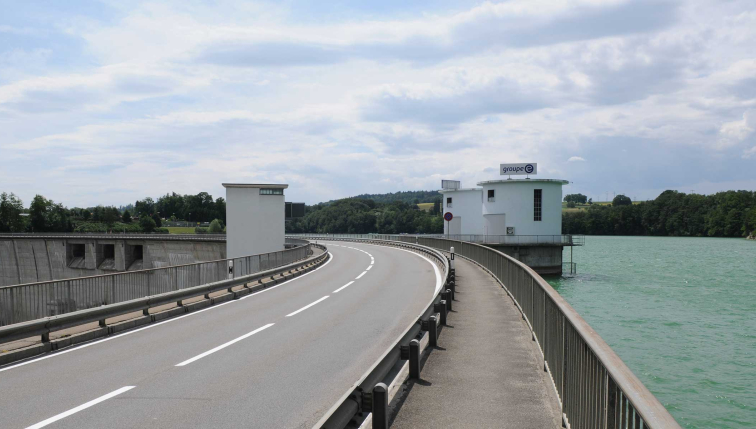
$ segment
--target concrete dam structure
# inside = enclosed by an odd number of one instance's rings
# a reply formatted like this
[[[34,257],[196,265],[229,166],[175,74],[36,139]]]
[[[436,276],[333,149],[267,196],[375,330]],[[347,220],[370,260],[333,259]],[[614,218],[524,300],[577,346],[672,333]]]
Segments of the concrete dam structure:
[[[0,286],[4,286],[115,273],[217,260],[226,258],[226,236],[121,235],[106,234],[92,235],[67,235],[0,235]]]

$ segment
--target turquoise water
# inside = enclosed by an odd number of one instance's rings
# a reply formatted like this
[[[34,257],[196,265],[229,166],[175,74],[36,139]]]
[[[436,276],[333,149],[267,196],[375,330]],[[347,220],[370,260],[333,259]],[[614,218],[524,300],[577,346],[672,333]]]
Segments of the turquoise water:
[[[547,279],[603,338],[684,428],[756,428],[756,242],[739,239],[650,237],[600,237],[588,236],[585,247],[575,247],[573,257],[578,266],[578,276]],[[569,261],[569,248],[565,248],[564,260]]]

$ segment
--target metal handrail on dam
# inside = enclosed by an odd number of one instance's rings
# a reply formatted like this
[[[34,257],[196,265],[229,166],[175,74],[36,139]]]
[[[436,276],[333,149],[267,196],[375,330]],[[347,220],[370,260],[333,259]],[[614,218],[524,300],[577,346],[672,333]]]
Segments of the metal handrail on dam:
[[[0,326],[9,325],[94,307],[123,302],[157,294],[189,288],[228,279],[234,279],[289,264],[307,257],[312,253],[311,247],[307,241],[288,237],[285,244],[297,246],[281,251],[249,256],[173,266],[74,278],[47,281],[0,287]]]
[[[501,252],[479,244],[426,236],[366,234],[342,234],[326,235],[308,234],[309,239],[346,238],[378,239],[414,243],[445,251],[453,247],[456,254],[475,262],[498,279],[522,313],[543,355],[545,369],[549,374],[557,392],[565,422],[573,428],[629,429],[634,428],[681,428],[666,409],[632,372],[610,347],[566,301],[539,275],[525,264]]]

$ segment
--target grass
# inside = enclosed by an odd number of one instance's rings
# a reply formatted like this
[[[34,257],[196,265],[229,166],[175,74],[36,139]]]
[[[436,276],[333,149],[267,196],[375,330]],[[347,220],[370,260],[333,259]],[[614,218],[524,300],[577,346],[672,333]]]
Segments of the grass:
[[[421,203],[417,204],[421,211],[422,210],[428,212],[429,212],[433,209],[434,203]]]
[[[169,231],[170,234],[194,234],[196,228],[192,227],[166,227]]]

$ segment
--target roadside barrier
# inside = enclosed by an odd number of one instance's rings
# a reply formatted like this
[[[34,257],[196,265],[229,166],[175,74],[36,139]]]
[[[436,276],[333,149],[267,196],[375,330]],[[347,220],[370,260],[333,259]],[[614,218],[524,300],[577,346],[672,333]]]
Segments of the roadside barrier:
[[[388,406],[404,381],[408,378],[419,378],[420,370],[420,357],[427,348],[436,346],[439,333],[446,321],[446,317],[452,306],[451,299],[455,282],[455,272],[450,267],[450,260],[437,250],[424,246],[387,240],[336,238],[329,237],[328,240],[357,242],[395,247],[414,252],[429,258],[438,267],[441,274],[441,284],[417,318],[392,345],[363,375],[322,418],[314,427],[341,429],[349,425],[362,428],[378,428],[387,429],[390,418]]]
[[[0,287],[0,326],[14,324],[67,313],[79,310],[128,301],[157,294],[184,289],[228,279],[234,279],[288,264],[305,258],[312,252],[307,241],[290,237],[285,243],[292,248],[276,252],[204,262],[75,278],[54,280]]]
[[[99,336],[106,335],[143,324],[150,323],[238,298],[301,275],[316,268],[329,258],[327,247],[317,244],[309,244],[301,249],[309,250],[308,255],[312,255],[311,246],[322,250],[322,254],[275,268],[238,277],[121,302],[16,324],[0,327],[0,344],[40,335],[43,343],[37,348],[4,354],[0,354],[0,364],[6,363],[69,345],[74,341],[84,341],[91,339],[84,335],[77,339],[73,337],[56,341],[54,345],[50,344],[50,333],[56,331],[97,321],[101,328]],[[106,325],[106,319],[138,311],[142,311],[145,317],[116,325]],[[148,311],[152,308],[174,303],[178,305],[173,309],[153,314]],[[204,295],[204,300],[187,304],[183,301]],[[212,298],[208,295],[224,290],[228,293]],[[238,286],[244,286],[241,290],[232,290]]]

